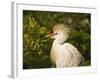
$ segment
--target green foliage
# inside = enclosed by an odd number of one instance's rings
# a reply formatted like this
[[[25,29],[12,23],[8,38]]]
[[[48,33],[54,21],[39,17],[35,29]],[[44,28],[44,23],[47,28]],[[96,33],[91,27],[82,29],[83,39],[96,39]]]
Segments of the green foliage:
[[[53,40],[50,39],[45,37],[49,31],[51,31],[54,24],[59,23],[63,23],[69,26],[70,26],[71,31],[69,39],[65,42],[73,43],[72,44],[77,47],[84,57],[85,59],[85,65],[90,65],[91,63],[91,59],[90,61],[91,56],[90,47],[90,21],[90,14],[84,13],[72,13],[56,12],[51,12],[35,11],[28,11],[24,10],[23,13],[23,68],[26,69],[43,68],[49,68],[51,67],[50,56],[50,52]]]

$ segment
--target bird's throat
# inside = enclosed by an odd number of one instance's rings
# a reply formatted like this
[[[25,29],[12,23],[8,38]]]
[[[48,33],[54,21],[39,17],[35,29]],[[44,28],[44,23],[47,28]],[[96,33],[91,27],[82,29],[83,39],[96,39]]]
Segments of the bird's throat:
[[[53,41],[53,45],[62,45],[65,41],[66,40],[56,39]]]

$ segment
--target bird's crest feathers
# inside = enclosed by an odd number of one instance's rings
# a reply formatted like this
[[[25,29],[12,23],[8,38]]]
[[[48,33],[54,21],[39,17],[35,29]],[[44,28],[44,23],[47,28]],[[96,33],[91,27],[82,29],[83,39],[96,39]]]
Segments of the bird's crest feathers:
[[[69,34],[70,30],[69,27],[64,24],[59,23],[59,24],[54,25],[53,31],[62,31],[68,34]]]

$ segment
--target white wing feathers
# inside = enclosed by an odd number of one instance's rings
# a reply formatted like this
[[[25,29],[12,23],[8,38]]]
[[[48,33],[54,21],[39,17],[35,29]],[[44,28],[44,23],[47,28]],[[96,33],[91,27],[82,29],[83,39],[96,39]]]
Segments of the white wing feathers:
[[[78,48],[75,48],[72,44],[68,43],[66,43],[62,45],[59,52],[57,52],[56,57],[56,67],[75,67],[80,65],[83,59],[82,55],[80,53],[77,49]]]

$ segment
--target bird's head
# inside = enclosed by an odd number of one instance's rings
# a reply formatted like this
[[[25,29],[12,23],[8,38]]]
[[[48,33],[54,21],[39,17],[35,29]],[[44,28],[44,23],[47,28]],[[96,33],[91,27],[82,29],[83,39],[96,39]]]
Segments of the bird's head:
[[[68,38],[70,30],[71,29],[67,28],[69,27],[63,24],[59,23],[59,24],[54,25],[53,30],[54,31],[46,36],[49,37],[53,39],[62,41],[63,42]]]

